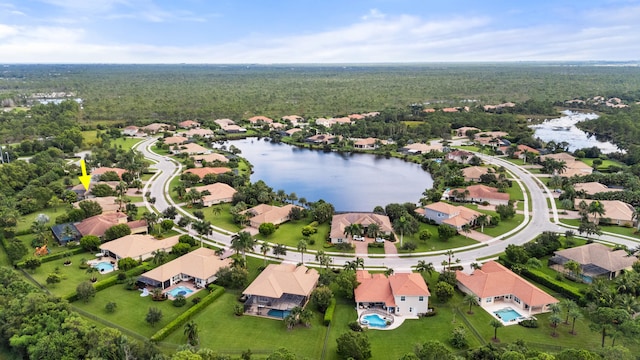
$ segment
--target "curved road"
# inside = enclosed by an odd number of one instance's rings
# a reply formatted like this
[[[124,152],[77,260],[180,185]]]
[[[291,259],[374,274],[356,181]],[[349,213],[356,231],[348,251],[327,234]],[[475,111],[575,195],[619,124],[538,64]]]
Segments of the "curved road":
[[[525,221],[512,231],[481,244],[454,249],[456,259],[460,259],[459,265],[465,266],[477,261],[478,258],[489,258],[504,251],[509,244],[521,245],[531,240],[544,231],[563,232],[572,228],[559,223],[557,210],[550,190],[538,179],[526,170],[506,160],[477,153],[486,162],[505,167],[512,175],[516,184],[522,188],[524,196]],[[166,157],[159,155],[149,149],[157,138],[149,138],[135,146],[146,158],[155,162],[156,173],[144,187],[144,194],[148,191],[156,198],[155,209],[160,212],[170,206],[176,206],[182,216],[194,217],[181,209],[168,197],[170,180],[181,173],[182,165]],[[357,254],[353,256],[346,256],[341,253],[328,253],[333,257],[333,266],[342,266],[347,261],[351,261],[356,256],[364,257],[366,268],[392,268],[396,271],[409,271],[420,260],[433,263],[436,269],[440,269],[442,261],[447,260],[443,250],[438,252],[414,253],[409,256],[388,255],[384,257],[370,257],[366,254]],[[228,248],[230,244],[232,232],[215,227],[213,234],[207,237],[207,243]],[[605,242],[625,245],[631,248],[636,247],[640,241],[633,238],[606,233],[597,238]],[[289,247],[287,254],[281,260],[294,263],[300,262],[300,253]],[[304,263],[315,263],[315,251],[304,254]],[[150,204],[146,202],[147,210],[154,211]],[[262,257],[262,254],[249,254],[256,257]],[[531,201],[531,212],[526,211],[529,207]],[[550,198],[551,210],[547,202]],[[529,197],[525,189],[529,191]]]

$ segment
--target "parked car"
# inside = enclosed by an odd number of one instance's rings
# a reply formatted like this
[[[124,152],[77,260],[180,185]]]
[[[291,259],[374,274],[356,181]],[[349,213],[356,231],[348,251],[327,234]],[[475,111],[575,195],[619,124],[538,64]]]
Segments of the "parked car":
[[[362,236],[353,236],[353,240],[358,241],[365,241],[365,238]]]
[[[378,237],[376,239],[375,237],[375,242],[380,243],[384,243],[385,239]]]

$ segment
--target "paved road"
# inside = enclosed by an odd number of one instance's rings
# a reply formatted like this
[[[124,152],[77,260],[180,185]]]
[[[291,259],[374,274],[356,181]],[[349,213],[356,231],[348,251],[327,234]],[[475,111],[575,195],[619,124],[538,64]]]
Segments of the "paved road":
[[[477,153],[487,163],[492,163],[506,168],[512,175],[515,180],[514,186],[521,186],[524,193],[524,210],[528,209],[531,202],[531,212],[525,211],[525,219],[517,228],[508,233],[483,243],[484,246],[474,245],[454,250],[456,259],[460,259],[460,265],[467,266],[481,258],[487,258],[502,252],[510,244],[521,245],[531,240],[544,231],[564,232],[572,227],[559,225],[557,209],[553,200],[549,209],[547,199],[553,199],[551,191],[525,169],[505,160]],[[155,162],[157,172],[145,186],[144,193],[148,191],[157,199],[153,207],[160,212],[170,206],[177,206],[166,194],[168,194],[170,180],[181,173],[182,165],[166,157],[156,154],[149,149],[156,139],[150,138],[138,144],[137,150],[141,151],[145,157]],[[383,267],[392,268],[396,271],[408,271],[420,260],[431,262],[439,269],[442,262],[448,258],[441,252],[414,253],[411,257],[401,257],[397,255],[370,258],[365,254],[355,254],[365,258],[365,266],[371,268],[378,268]],[[209,243],[228,248],[232,233],[225,230],[217,228],[212,235],[207,237]],[[598,239],[602,241],[636,247],[640,242],[632,238],[610,234],[601,235]],[[295,263],[300,262],[300,254],[290,247],[286,256],[281,258],[285,261]],[[353,257],[346,257],[336,252],[332,262],[336,266],[341,266],[347,261],[353,260]],[[305,263],[313,263],[316,255],[312,252],[304,256]],[[194,217],[180,209],[182,216]],[[251,254],[256,257],[262,257],[262,254]],[[152,211],[151,205],[147,203],[147,208]],[[529,197],[525,189],[529,190]]]

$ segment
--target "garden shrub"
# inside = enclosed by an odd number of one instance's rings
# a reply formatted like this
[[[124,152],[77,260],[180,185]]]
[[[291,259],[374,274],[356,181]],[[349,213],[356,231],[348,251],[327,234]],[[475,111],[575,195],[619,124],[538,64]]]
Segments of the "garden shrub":
[[[324,317],[324,324],[325,326],[329,326],[332,320],[336,305],[336,301],[335,298],[332,298],[330,303],[325,312]]]
[[[188,309],[173,320],[164,327],[151,336],[150,340],[153,342],[157,342],[164,339],[178,328],[183,325],[195,315],[204,309],[210,304],[221,296],[225,291],[223,287],[213,286],[211,292],[206,296],[197,304]]]
[[[519,322],[519,325],[524,327],[527,328],[538,328],[539,325],[538,324],[537,320],[533,319],[526,319]]]
[[[363,329],[359,322],[357,321],[352,321],[348,323],[348,326],[352,331],[359,332],[363,331]]]
[[[185,303],[187,302],[185,297],[183,295],[179,295],[175,297],[172,304],[176,307],[182,307],[187,304]]]
[[[39,258],[42,264],[43,263],[44,263],[56,260],[61,259],[68,255],[74,255],[79,254],[84,252],[86,251],[82,248],[78,248],[67,251],[53,254],[44,256],[43,256]],[[24,261],[23,261],[16,264],[17,268],[23,268],[24,266]]]

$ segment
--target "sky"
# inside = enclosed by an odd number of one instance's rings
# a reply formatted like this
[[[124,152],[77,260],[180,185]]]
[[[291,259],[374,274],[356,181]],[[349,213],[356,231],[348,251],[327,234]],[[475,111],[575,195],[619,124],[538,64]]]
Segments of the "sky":
[[[518,1],[486,0],[233,0],[0,0],[0,63],[327,63],[485,62],[506,61],[634,61],[640,59],[640,0],[522,0]]]

